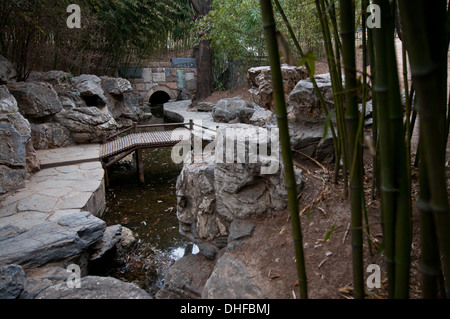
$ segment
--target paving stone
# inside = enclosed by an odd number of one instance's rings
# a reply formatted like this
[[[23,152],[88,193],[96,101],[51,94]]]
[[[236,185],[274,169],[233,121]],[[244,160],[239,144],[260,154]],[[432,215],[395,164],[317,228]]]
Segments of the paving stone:
[[[18,203],[17,210],[20,211],[34,211],[47,212],[51,212],[55,206],[55,205],[58,200],[57,198],[47,196],[43,195],[33,195],[31,196],[26,198],[22,200]]]

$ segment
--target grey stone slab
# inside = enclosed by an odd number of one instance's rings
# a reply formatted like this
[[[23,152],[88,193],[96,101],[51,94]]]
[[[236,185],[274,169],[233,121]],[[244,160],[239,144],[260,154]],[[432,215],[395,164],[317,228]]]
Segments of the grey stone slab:
[[[43,195],[33,195],[31,196],[26,198],[22,200],[18,203],[17,210],[20,211],[33,211],[46,212],[50,212],[54,209],[55,205],[58,200],[57,198]]]
[[[91,198],[92,194],[91,192],[74,192],[70,194],[61,198],[61,201],[57,206],[58,209],[81,209],[85,207],[90,198]]]

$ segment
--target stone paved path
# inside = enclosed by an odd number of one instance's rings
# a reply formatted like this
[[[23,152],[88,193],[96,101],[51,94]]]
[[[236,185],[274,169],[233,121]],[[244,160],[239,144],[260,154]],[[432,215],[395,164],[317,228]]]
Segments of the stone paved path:
[[[34,268],[55,260],[61,260],[81,253],[101,237],[106,227],[104,222],[95,216],[101,212],[105,204],[104,171],[100,162],[95,160],[96,155],[98,159],[98,145],[84,146],[45,151],[39,151],[38,155],[45,167],[54,166],[49,168],[45,168],[30,177],[25,183],[25,187],[0,197],[0,265],[5,264],[16,263],[29,268]],[[70,165],[64,165],[78,160],[82,163]]]
[[[94,162],[99,161],[100,144],[87,144],[85,145],[80,145],[64,148],[44,150],[39,150],[37,151],[41,164],[41,169],[52,167],[67,165],[71,165],[77,163],[90,162]]]

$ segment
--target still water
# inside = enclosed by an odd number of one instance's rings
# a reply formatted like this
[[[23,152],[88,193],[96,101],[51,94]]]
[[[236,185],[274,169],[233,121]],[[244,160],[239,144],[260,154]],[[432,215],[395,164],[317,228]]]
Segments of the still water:
[[[190,243],[186,238],[179,234],[176,213],[176,180],[182,168],[182,164],[176,164],[170,159],[171,148],[143,149],[145,184],[139,184],[134,160],[129,155],[128,162],[115,167],[109,171],[110,185],[106,193],[106,208],[104,219],[107,225],[113,225],[120,224],[130,229],[138,235],[139,242],[131,255],[127,257],[126,265],[114,270],[110,275],[129,282],[134,282],[144,289],[153,294],[161,287],[165,273],[173,262],[183,256],[186,248]]]

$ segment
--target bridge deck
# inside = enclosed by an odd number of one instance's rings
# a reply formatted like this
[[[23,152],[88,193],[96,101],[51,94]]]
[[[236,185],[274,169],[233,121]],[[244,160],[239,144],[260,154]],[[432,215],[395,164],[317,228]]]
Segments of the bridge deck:
[[[173,146],[182,141],[189,141],[190,137],[190,133],[189,130],[180,130],[179,133],[173,134],[173,130],[168,130],[164,131],[158,131],[138,133],[133,133],[113,140],[101,145],[100,150],[100,158],[103,159],[119,154],[137,147],[143,148],[150,147],[166,147]]]

